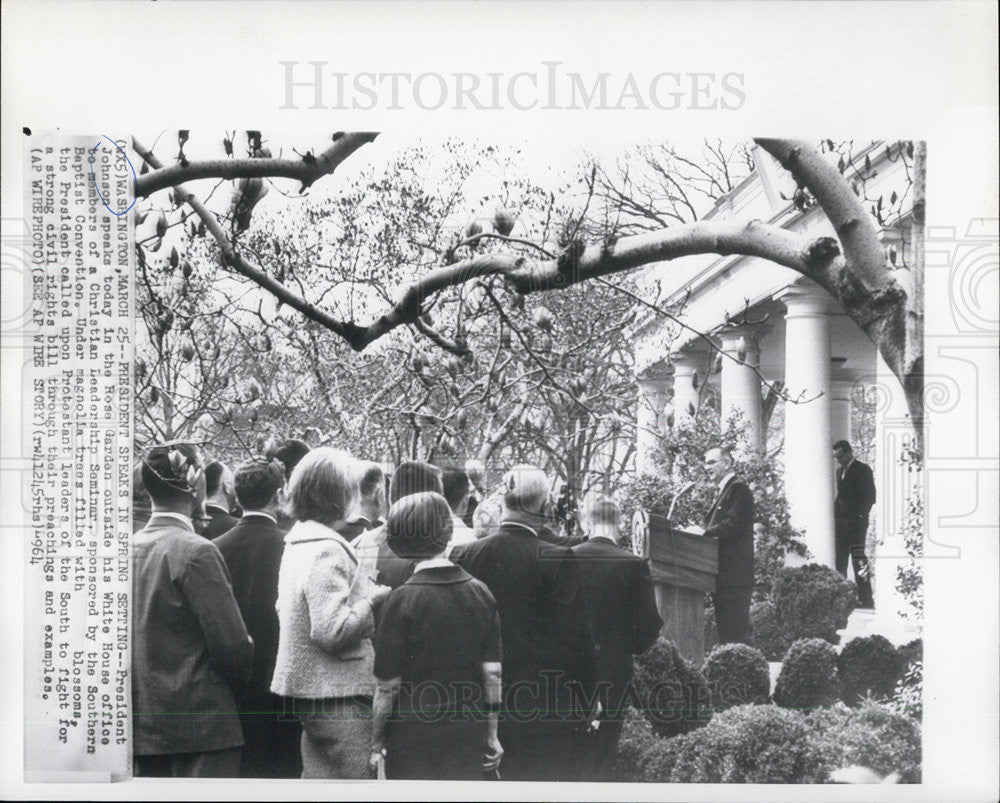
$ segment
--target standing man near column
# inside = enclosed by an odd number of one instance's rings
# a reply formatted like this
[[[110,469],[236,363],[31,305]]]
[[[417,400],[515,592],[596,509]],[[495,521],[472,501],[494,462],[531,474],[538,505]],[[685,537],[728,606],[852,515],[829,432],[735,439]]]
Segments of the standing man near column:
[[[852,558],[853,569],[861,608],[874,608],[868,561],[865,552],[866,537],[870,511],[876,499],[876,491],[872,471],[869,466],[855,459],[851,445],[844,439],[833,444],[833,455],[839,466],[837,473],[837,489],[834,507],[835,515],[835,559],[837,571],[846,577],[848,556]]]
[[[750,604],[754,581],[754,541],[753,537],[754,503],[752,494],[746,482],[735,474],[733,459],[729,451],[723,448],[714,448],[705,453],[704,464],[709,475],[719,486],[715,501],[706,516],[704,534],[719,538],[718,569],[714,602],[719,643],[746,642],[748,637]]]

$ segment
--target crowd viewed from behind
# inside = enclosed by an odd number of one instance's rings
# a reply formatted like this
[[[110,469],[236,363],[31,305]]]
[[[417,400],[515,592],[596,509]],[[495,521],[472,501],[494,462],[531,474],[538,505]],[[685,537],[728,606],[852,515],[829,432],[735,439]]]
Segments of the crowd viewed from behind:
[[[133,676],[135,772],[136,776],[360,779],[374,777],[445,780],[601,780],[618,742],[632,674],[632,657],[652,647],[661,628],[648,563],[619,545],[620,508],[610,497],[594,493],[584,498],[578,516],[580,534],[565,533],[550,478],[534,466],[513,466],[493,493],[485,494],[481,465],[442,468],[418,461],[403,462],[388,477],[381,466],[336,449],[290,440],[234,471],[187,443],[167,443],[146,451],[136,476],[149,498],[149,516],[134,538],[134,611]]]

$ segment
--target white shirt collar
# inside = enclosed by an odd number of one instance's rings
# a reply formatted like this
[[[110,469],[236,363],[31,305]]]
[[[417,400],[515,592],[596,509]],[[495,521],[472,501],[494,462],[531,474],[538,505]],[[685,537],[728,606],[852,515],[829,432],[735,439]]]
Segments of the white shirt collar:
[[[189,516],[171,511],[152,511],[150,518],[151,519],[158,517],[167,517],[177,519],[188,528],[194,531],[194,528],[192,520]]]
[[[250,516],[257,516],[264,517],[270,520],[272,523],[277,524],[276,516],[264,511],[250,510],[245,510],[243,514],[243,518]]]
[[[427,569],[450,566],[453,565],[451,561],[443,557],[435,557],[420,562],[415,565],[413,570],[414,574],[420,570]]]
[[[719,488],[720,492],[725,489],[726,486],[729,482],[735,475],[735,472],[731,471],[725,475],[722,479],[719,484]]]
[[[851,460],[850,460],[846,466],[843,466],[842,470],[845,475],[847,473],[846,472],[855,461],[857,459],[852,456]]]

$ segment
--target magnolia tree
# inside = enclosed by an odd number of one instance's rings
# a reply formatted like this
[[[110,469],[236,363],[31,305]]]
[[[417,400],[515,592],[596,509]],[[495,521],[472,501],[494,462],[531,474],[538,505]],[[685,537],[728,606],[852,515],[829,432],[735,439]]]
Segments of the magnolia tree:
[[[475,456],[492,466],[531,461],[568,481],[577,491],[616,482],[629,465],[634,443],[635,394],[626,331],[634,316],[627,276],[610,286],[574,287],[546,298],[523,296],[501,282],[482,281],[443,290],[427,303],[411,326],[397,328],[359,354],[321,323],[271,294],[258,292],[224,266],[225,250],[185,205],[184,195],[174,188],[148,200],[139,216],[140,294],[149,336],[140,349],[143,363],[161,364],[160,351],[199,351],[197,359],[175,358],[169,362],[180,376],[169,383],[158,373],[141,375],[138,402],[145,427],[139,441],[165,436],[164,409],[169,404],[171,434],[196,436],[227,457],[260,453],[269,438],[307,435],[314,443],[331,442],[372,458],[393,462],[412,457],[453,463]],[[455,144],[453,158],[437,164],[420,148],[409,149],[388,163],[363,170],[335,196],[255,209],[252,224],[246,213],[245,194],[259,202],[263,194],[252,178],[233,182],[231,196],[212,215],[229,240],[273,273],[275,279],[343,316],[363,315],[391,303],[406,272],[372,266],[412,266],[429,271],[456,250],[486,251],[488,230],[514,241],[548,243],[554,250],[593,222],[585,218],[594,183],[584,184],[578,208],[520,176],[512,158],[491,147],[477,150]],[[483,182],[477,171],[493,176],[499,199],[474,194]],[[268,158],[266,145],[252,132],[247,147],[253,159]],[[178,405],[179,385],[201,404]],[[163,315],[171,319],[170,335],[160,337]]]
[[[419,323],[427,308],[445,291],[480,282],[495,288],[502,286],[519,295],[565,289],[575,284],[696,253],[741,254],[762,257],[795,270],[827,289],[870,337],[903,386],[919,434],[922,420],[922,242],[914,242],[914,257],[907,266],[897,265],[878,237],[878,223],[887,205],[883,199],[868,207],[856,171],[842,154],[837,160],[835,143],[824,143],[822,149],[803,141],[764,139],[755,140],[792,174],[798,184],[792,202],[800,206],[817,204],[830,220],[837,237],[810,237],[757,220],[670,222],[653,231],[622,236],[611,234],[594,243],[577,236],[553,243],[517,235],[502,214],[489,229],[468,227],[432,265],[389,263],[369,266],[388,277],[398,277],[400,286],[378,313],[364,315],[332,311],[307,288],[282,279],[272,261],[256,259],[236,235],[262,194],[261,179],[283,177],[299,182],[303,191],[334,171],[378,135],[364,132],[336,133],[326,149],[285,158],[272,156],[256,132],[252,132],[249,157],[193,161],[183,155],[184,131],[179,138],[180,150],[167,165],[142,143],[133,139],[133,148],[150,170],[136,179],[135,194],[142,199],[169,187],[176,204],[189,206],[218,246],[221,265],[346,341],[353,348],[361,352],[400,327],[412,327],[441,348],[460,355],[469,345],[444,326]],[[199,180],[237,180],[230,227],[209,209],[189,183]],[[912,163],[914,230],[922,231],[924,211],[924,153],[922,144],[898,143],[896,156]],[[403,210],[419,211],[390,185],[380,191]]]
[[[137,182],[140,294],[149,337],[139,367],[140,412],[147,438],[186,436],[196,430],[225,447],[255,452],[267,436],[309,433],[316,442],[331,441],[382,460],[422,457],[444,461],[474,457],[539,462],[581,489],[615,480],[629,465],[636,417],[627,326],[638,309],[677,314],[635,291],[627,273],[640,266],[694,253],[739,253],[766,257],[810,277],[831,292],[873,340],[903,384],[920,433],[922,146],[895,142],[887,150],[912,173],[912,197],[867,198],[871,165],[854,157],[851,143],[759,140],[797,180],[790,204],[822,207],[838,236],[810,238],[758,221],[698,221],[702,202],[729,191],[754,168],[747,147],[706,143],[702,155],[686,155],[669,146],[647,147],[618,165],[587,164],[581,182],[548,188],[518,176],[517,154],[444,143],[440,153],[420,145],[303,202],[281,187],[293,179],[302,192],[324,181],[377,135],[336,133],[324,150],[274,156],[260,132],[224,136],[221,158],[193,159],[184,154],[189,134],[181,131],[166,163],[140,142],[132,141],[144,164]],[[912,207],[916,236],[909,265],[876,235],[907,204]],[[768,411],[783,389],[771,386]]]

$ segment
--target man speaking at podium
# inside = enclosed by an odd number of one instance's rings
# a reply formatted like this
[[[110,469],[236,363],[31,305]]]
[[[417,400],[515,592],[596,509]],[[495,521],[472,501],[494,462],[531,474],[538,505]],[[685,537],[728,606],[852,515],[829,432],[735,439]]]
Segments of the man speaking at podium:
[[[754,581],[754,503],[752,494],[746,482],[735,474],[733,459],[729,451],[722,448],[714,448],[705,453],[704,464],[711,479],[719,485],[713,504],[706,515],[703,534],[718,538],[718,569],[714,602],[719,643],[746,642],[749,628],[749,610]]]

